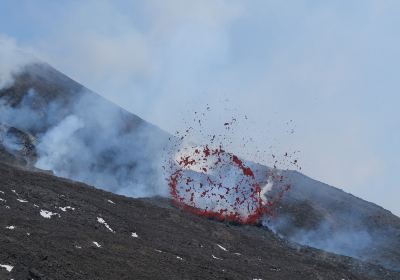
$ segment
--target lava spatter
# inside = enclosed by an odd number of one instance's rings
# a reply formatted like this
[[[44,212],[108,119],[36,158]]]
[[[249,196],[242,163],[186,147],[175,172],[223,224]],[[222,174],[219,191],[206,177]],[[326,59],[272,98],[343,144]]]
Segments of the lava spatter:
[[[247,166],[235,155],[225,152],[222,147],[212,148],[205,146],[181,150],[176,157],[176,170],[170,175],[169,180],[170,193],[175,204],[195,214],[219,220],[223,220],[247,224],[256,224],[263,215],[271,212],[273,204],[267,202],[261,194],[262,188],[256,179],[254,173],[251,168]]]
[[[232,153],[226,152],[223,147],[224,141],[229,141],[233,134],[232,126],[238,122],[236,117],[230,121],[222,123],[224,130],[230,134],[218,135],[218,142],[214,133],[207,134],[209,145],[199,146],[187,144],[185,138],[195,131],[203,133],[204,129],[200,118],[205,115],[195,111],[194,123],[182,133],[177,132],[176,135],[178,140],[171,158],[164,168],[167,172],[167,178],[171,196],[175,205],[194,214],[223,221],[229,221],[244,224],[257,224],[264,215],[273,216],[276,205],[290,188],[289,184],[284,185],[283,178],[275,168],[262,175],[255,164],[248,163]],[[272,188],[272,181],[278,183],[279,187],[275,188],[275,192],[269,192]]]

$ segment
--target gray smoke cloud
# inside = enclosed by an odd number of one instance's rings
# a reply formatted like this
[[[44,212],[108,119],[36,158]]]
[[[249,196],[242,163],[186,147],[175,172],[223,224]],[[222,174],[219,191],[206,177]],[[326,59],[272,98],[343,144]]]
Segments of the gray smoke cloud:
[[[32,60],[20,55],[16,54],[16,63],[6,65],[2,65],[0,90],[3,89],[3,95],[0,99],[0,138],[2,145],[8,153],[22,155],[28,146],[34,145],[33,162],[35,167],[46,170],[51,170],[55,175],[83,182],[116,193],[134,197],[141,197],[159,195],[168,195],[168,190],[162,168],[164,147],[168,144],[168,134],[120,108],[99,96],[83,88],[76,92],[59,94],[55,93],[58,89],[51,86],[46,87],[46,81],[41,85],[36,85],[39,89],[32,87],[21,93],[7,91],[14,82],[18,83],[17,74],[24,71],[26,65],[31,65]],[[6,53],[15,53],[11,51],[14,45],[8,42]],[[44,73],[39,80],[47,77],[50,73]],[[41,65],[41,72],[49,66]],[[59,84],[68,88],[73,86]]]
[[[0,35],[0,89],[9,86],[13,83],[13,73],[16,73],[22,69],[22,67],[28,63],[32,63],[37,61],[33,54],[25,49],[23,50],[18,47],[14,39],[1,34]]]
[[[168,193],[161,166],[163,146],[167,144],[166,134],[139,120],[130,127],[132,119],[126,118],[121,110],[98,98],[90,96],[84,96],[70,108],[72,113],[64,118],[40,137],[38,148],[39,159],[36,164],[38,168],[52,170],[56,175],[73,179],[104,188],[115,193],[136,197],[159,195],[164,195]]]
[[[368,221],[369,217],[353,212],[351,207],[342,210],[332,211],[329,214],[318,217],[311,217],[315,214],[311,208],[302,221],[297,219],[291,214],[284,214],[274,218],[264,218],[263,224],[279,236],[292,242],[294,247],[301,245],[316,248],[328,252],[351,257],[368,262],[378,264],[390,269],[400,271],[396,249],[398,245],[397,237],[400,233],[395,227],[391,226],[389,222],[384,226],[375,226],[373,222]],[[302,212],[298,208],[297,212]]]
[[[373,232],[366,229],[353,229],[349,228],[337,229],[333,228],[331,223],[324,221],[315,228],[311,229],[297,228],[299,229],[288,229],[294,227],[293,222],[289,217],[280,217],[273,222],[265,222],[264,225],[283,237],[287,238],[292,241],[303,245],[320,249],[338,254],[359,258],[363,257],[363,253],[371,247],[377,240],[376,236]],[[287,234],[282,234],[282,232],[290,232]]]

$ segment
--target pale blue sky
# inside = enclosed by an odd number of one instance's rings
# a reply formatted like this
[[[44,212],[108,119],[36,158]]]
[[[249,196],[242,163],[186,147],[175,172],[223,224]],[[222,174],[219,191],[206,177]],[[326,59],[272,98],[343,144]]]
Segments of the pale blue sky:
[[[202,109],[209,103],[214,110],[215,118],[229,118],[232,114],[225,106],[250,117],[251,125],[246,125],[246,133],[254,138],[254,146],[244,151],[232,145],[234,151],[250,158],[256,149],[272,145],[276,152],[301,149],[300,163],[305,174],[379,204],[400,216],[399,156],[400,130],[399,95],[400,39],[400,1],[370,1],[220,1],[216,0],[194,1],[181,0],[105,1],[43,1],[4,0],[0,4],[0,36],[13,40],[19,45],[28,48],[63,72],[131,111],[171,132],[186,126],[182,121],[190,110]],[[295,134],[287,135],[284,124],[292,118],[295,124]],[[218,123],[211,116],[206,124],[212,129],[219,130]],[[260,160],[269,164],[268,158]]]

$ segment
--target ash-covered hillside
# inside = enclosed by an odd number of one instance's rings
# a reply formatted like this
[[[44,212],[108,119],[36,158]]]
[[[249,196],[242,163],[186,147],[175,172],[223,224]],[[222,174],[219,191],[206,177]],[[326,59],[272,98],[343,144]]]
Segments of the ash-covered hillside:
[[[171,136],[160,129],[146,122],[87,89],[46,64],[36,63],[27,65],[13,74],[13,81],[0,90],[0,161],[13,166],[17,166],[34,171],[43,170],[50,174],[13,171],[9,166],[3,167],[9,171],[0,181],[22,179],[11,177],[23,174],[34,180],[35,175],[42,179],[42,187],[46,188],[45,177],[51,182],[56,179],[51,174],[81,182],[118,194],[134,197],[150,197],[156,195],[167,197],[169,192],[162,169],[162,161]],[[280,185],[288,183],[291,187],[278,204],[273,216],[266,216],[261,223],[277,235],[290,241],[293,246],[297,243],[352,257],[393,270],[400,270],[400,219],[383,208],[355,197],[338,189],[311,179],[297,172],[290,171],[281,171],[284,181],[275,183],[270,193],[278,192]],[[274,242],[279,239],[268,230],[246,226],[234,228],[237,234],[261,234],[259,238],[274,238],[269,241]],[[265,175],[270,168],[248,162],[259,181],[266,183],[267,179]],[[175,209],[169,209],[189,219],[203,223],[211,223],[216,231],[226,226],[180,212]],[[180,225],[189,230],[195,230],[195,222],[189,222],[188,226]],[[281,254],[290,249],[283,242]],[[156,207],[144,209],[151,211],[165,211]],[[28,183],[30,190],[34,190],[38,185]],[[138,211],[142,216],[131,216],[143,218],[145,210]],[[47,211],[51,211],[53,205],[47,204]],[[47,195],[36,197],[46,201]],[[317,253],[318,257],[312,258],[311,263],[322,256]],[[89,208],[94,207],[91,201],[87,201]],[[56,244],[48,250],[58,250]],[[293,276],[285,279],[305,279]],[[167,233],[176,230],[171,228],[166,228]],[[299,246],[301,252],[309,250]],[[155,230],[157,233],[157,223],[153,223]],[[368,278],[346,278],[345,279],[368,279]],[[9,212],[11,219],[15,212]],[[99,194],[105,193],[89,189]],[[99,252],[94,250],[92,256]],[[21,207],[26,204],[15,204]],[[11,183],[17,188],[17,183]],[[264,254],[269,254],[266,248]]]
[[[117,195],[41,172],[26,171],[0,162],[0,275],[0,279],[199,279],[286,279],[365,280],[372,279],[391,280],[400,279],[400,273],[396,272],[348,258],[308,248],[295,248],[264,227],[232,225],[195,216],[170,206],[168,199],[157,198],[140,200]]]

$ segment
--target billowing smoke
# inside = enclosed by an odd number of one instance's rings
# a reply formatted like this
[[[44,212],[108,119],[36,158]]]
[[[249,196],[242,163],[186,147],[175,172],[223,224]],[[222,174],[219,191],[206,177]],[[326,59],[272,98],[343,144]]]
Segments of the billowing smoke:
[[[278,212],[276,217],[264,217],[262,223],[282,238],[291,241],[293,246],[303,248],[300,245],[316,248],[329,252],[352,257],[372,263],[381,265],[389,269],[400,270],[397,248],[400,244],[398,237],[400,233],[398,218],[382,208],[354,197],[340,190],[310,179],[300,174],[292,175],[293,189],[283,200],[278,207]]]
[[[36,58],[30,53],[25,50],[19,49],[16,43],[13,39],[0,34],[0,89],[7,86],[11,85],[13,82],[13,73],[20,71],[22,67],[28,63],[32,63],[36,61]]]
[[[163,146],[167,143],[166,134],[159,130],[138,119],[130,119],[124,112],[95,96],[86,95],[73,105],[69,114],[40,137],[38,148],[39,159],[36,164],[38,168],[51,170],[57,175],[88,183],[117,193],[136,197],[141,196],[164,195],[168,193],[165,181],[163,179],[161,167]]]
[[[55,175],[83,182],[120,194],[137,197],[168,194],[168,188],[163,176],[162,165],[163,149],[168,143],[168,134],[151,125],[71,81],[45,64],[24,64],[21,56],[20,62],[4,69],[0,102],[0,115],[1,125],[0,134],[2,146],[8,154],[20,155],[28,147],[34,150],[31,163],[38,168],[52,171]],[[52,84],[51,79],[55,79],[57,84]],[[26,82],[31,85],[24,88]]]
[[[144,126],[139,125],[134,132],[123,132],[122,121],[106,122],[118,117],[116,113],[101,107],[97,102],[85,100],[83,108],[81,103],[77,104],[72,113],[61,120],[43,134],[39,135],[37,149],[39,157],[35,167],[53,171],[56,175],[80,181],[106,189],[116,193],[137,197],[162,194],[167,191],[162,189],[163,184],[159,168],[161,162],[159,148],[152,146],[159,138],[150,136]]]
[[[274,222],[266,221],[264,224],[278,234],[283,232],[288,233],[282,236],[292,241],[303,245],[320,249],[338,254],[360,258],[373,246],[379,241],[376,234],[374,234],[373,230],[370,231],[366,229],[354,229],[349,227],[338,229],[333,228],[331,223],[323,220],[316,228],[310,229],[293,229],[293,221],[291,221],[289,217],[279,217]]]

